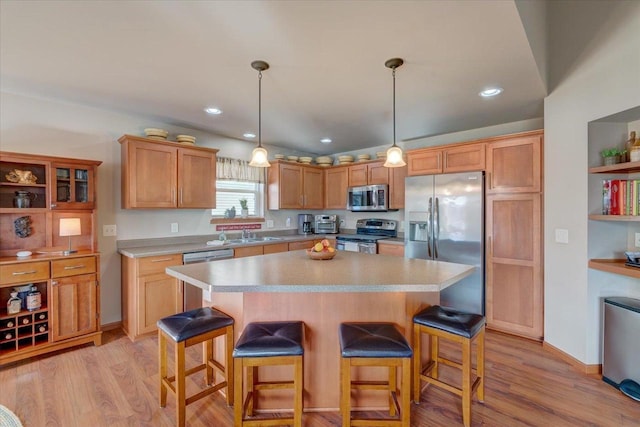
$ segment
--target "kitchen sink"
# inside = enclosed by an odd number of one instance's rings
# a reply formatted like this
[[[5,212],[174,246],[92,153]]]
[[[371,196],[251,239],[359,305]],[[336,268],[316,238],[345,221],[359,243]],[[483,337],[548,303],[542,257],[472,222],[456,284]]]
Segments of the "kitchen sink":
[[[283,239],[279,237],[275,237],[267,236],[265,237],[246,238],[234,239],[230,239],[226,241],[230,244],[232,244],[251,243],[269,241],[278,241]]]

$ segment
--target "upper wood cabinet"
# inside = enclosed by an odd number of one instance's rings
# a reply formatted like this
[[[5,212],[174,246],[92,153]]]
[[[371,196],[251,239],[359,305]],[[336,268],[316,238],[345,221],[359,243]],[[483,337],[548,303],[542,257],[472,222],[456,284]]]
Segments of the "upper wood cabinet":
[[[485,143],[475,142],[443,147],[418,149],[407,152],[408,172],[409,176],[472,171],[480,171],[485,169]]]
[[[324,206],[324,172],[320,167],[303,165],[279,161],[273,161],[271,166],[268,170],[268,209],[272,210],[285,209],[322,209]]]
[[[542,187],[542,176],[541,172],[543,131],[537,131],[500,139],[487,144],[487,167],[486,188],[487,194],[529,192],[540,192]]]
[[[132,208],[215,208],[216,154],[218,150],[193,146],[185,147],[173,142],[166,142],[135,136],[125,135],[120,138],[122,158],[122,207],[127,209]]]
[[[346,209],[347,201],[348,177],[348,167],[344,166],[338,166],[325,169],[324,189],[325,187],[325,199],[324,208],[329,209]]]
[[[382,162],[373,162],[354,165],[348,167],[348,186],[356,186],[382,184],[389,184],[389,168],[385,168]]]
[[[84,165],[69,163],[62,163],[54,162],[51,167],[50,190],[51,209],[93,209],[95,205],[95,166],[90,164]]]
[[[389,168],[389,209],[403,209],[405,205],[405,178],[407,175],[407,166],[401,167]]]

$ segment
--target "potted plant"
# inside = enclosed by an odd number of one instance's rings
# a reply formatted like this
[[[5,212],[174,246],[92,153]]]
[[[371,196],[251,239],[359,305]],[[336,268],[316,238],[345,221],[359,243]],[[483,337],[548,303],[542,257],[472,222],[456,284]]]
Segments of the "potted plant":
[[[248,216],[248,204],[247,199],[240,199],[239,201],[241,208],[241,217],[243,218],[247,218]]]
[[[616,164],[620,162],[620,158],[626,154],[626,150],[622,150],[615,148],[611,148],[613,149],[608,149],[602,150],[601,154],[603,158],[603,162],[604,166]]]

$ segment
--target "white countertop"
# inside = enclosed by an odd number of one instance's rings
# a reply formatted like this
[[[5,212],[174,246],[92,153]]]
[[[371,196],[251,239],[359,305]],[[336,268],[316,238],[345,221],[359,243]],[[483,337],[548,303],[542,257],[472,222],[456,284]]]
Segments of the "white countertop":
[[[169,267],[165,270],[167,274],[210,292],[438,292],[474,272],[474,266],[444,262],[379,255],[362,254],[355,252],[339,251],[332,260],[310,260],[304,250],[264,255]]]

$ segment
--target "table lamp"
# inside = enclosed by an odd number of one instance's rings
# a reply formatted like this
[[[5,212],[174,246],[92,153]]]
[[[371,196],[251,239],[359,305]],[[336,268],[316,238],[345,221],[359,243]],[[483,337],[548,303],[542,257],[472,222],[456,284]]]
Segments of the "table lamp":
[[[61,218],[59,225],[59,236],[64,237],[69,235],[69,245],[68,250],[63,252],[64,255],[68,255],[77,252],[77,250],[71,250],[71,236],[76,236],[81,235],[81,223],[80,218]]]

